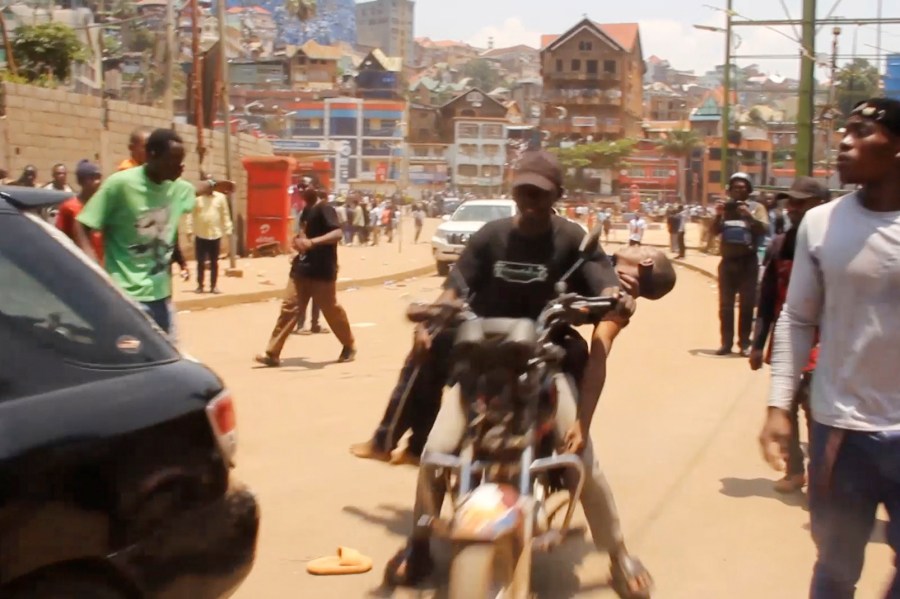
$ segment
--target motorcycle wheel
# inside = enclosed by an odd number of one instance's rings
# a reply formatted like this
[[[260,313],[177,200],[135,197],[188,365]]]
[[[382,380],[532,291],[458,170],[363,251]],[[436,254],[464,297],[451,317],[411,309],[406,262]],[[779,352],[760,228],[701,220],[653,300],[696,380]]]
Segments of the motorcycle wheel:
[[[485,543],[460,543],[455,546],[450,566],[449,587],[448,599],[496,599],[504,597],[512,586],[516,561],[510,542],[501,542],[497,544]]]

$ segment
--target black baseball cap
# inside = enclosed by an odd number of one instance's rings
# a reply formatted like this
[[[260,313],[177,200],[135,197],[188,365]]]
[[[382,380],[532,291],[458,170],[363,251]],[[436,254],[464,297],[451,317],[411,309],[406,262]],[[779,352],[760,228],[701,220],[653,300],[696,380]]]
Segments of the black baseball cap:
[[[824,184],[817,180],[811,177],[799,177],[794,182],[789,190],[780,192],[776,196],[777,200],[790,198],[800,200],[818,198],[824,202],[829,200],[830,192]]]
[[[551,153],[544,151],[532,151],[523,153],[515,168],[515,176],[512,184],[513,188],[526,185],[531,185],[546,191],[559,191],[563,189],[563,170],[556,157]]]
[[[900,136],[900,101],[888,98],[875,98],[859,102],[853,109],[850,116],[857,116],[877,122],[883,126],[894,135]]]

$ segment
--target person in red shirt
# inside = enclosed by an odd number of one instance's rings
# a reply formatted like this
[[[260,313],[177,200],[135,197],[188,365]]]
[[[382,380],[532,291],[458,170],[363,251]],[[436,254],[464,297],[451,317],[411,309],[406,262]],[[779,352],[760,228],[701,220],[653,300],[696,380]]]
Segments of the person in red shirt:
[[[86,204],[100,187],[102,176],[100,167],[86,159],[79,162],[76,169],[76,180],[81,192],[62,203],[59,207],[57,215],[56,226],[71,239],[75,241],[75,230],[76,218]],[[103,264],[103,243],[101,231],[91,231],[91,238],[92,245],[100,264]]]

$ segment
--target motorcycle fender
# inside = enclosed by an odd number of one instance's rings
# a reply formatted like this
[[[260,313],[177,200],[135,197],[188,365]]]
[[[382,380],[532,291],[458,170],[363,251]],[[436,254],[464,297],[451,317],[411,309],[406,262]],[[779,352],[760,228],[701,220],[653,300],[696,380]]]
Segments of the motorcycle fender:
[[[524,520],[524,513],[520,506],[518,490],[509,485],[486,484],[476,488],[465,497],[456,509],[449,529],[449,539],[456,541],[479,542],[492,542],[509,535],[517,535],[523,530]]]

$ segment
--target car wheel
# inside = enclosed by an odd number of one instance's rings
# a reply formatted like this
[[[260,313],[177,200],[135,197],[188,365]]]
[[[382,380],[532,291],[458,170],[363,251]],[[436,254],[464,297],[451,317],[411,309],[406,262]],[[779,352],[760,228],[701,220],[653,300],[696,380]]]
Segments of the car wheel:
[[[71,576],[64,575],[37,579],[16,587],[10,595],[2,594],[2,596],[11,599],[127,599],[128,595],[122,592],[115,586],[101,578],[86,578],[75,575]]]
[[[450,269],[450,264],[446,262],[442,262],[438,261],[436,264],[437,274],[440,276],[448,276]]]

